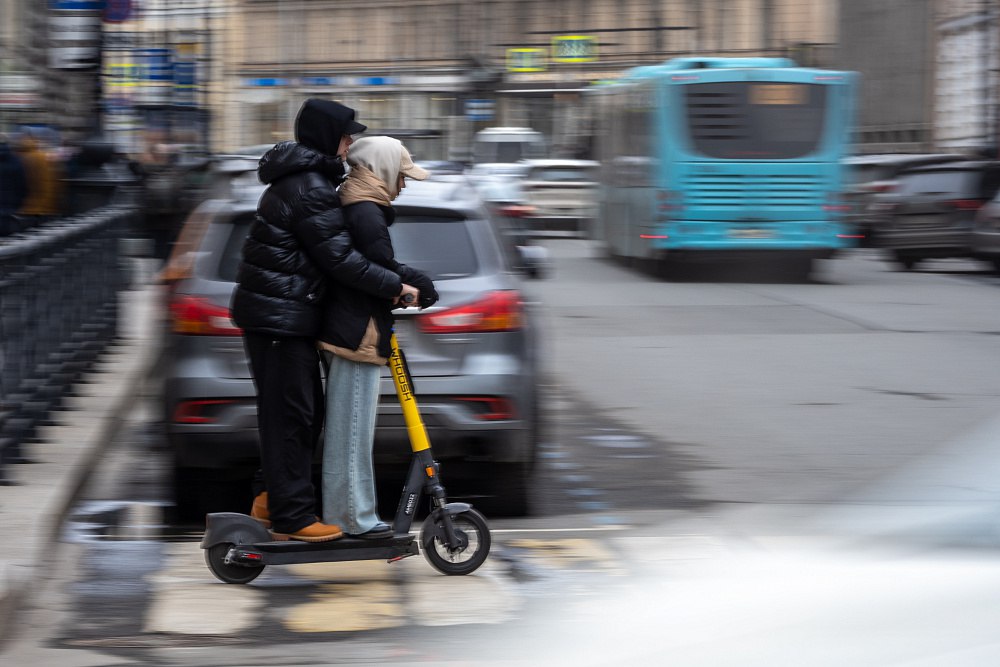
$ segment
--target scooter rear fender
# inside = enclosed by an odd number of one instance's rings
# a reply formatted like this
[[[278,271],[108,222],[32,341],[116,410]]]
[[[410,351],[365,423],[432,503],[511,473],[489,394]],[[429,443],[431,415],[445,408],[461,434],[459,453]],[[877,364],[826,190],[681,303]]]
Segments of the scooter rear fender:
[[[201,548],[206,549],[221,543],[229,543],[239,545],[255,544],[272,541],[269,531],[261,524],[246,514],[227,512],[222,513],[211,513],[206,515],[206,531],[200,544]]]

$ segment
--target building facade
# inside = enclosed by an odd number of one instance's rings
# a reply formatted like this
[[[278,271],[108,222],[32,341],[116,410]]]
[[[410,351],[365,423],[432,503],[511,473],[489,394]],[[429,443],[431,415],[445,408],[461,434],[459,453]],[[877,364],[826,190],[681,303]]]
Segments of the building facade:
[[[422,158],[435,159],[462,157],[474,131],[489,125],[529,126],[544,132],[556,153],[572,154],[580,127],[580,92],[594,81],[614,78],[630,67],[661,62],[674,56],[698,54],[741,55],[790,55],[808,64],[829,65],[837,35],[836,2],[801,0],[621,0],[612,3],[587,0],[481,0],[474,2],[430,0],[298,0],[246,0],[232,3],[226,67],[226,125],[218,139],[225,145],[267,142],[288,136],[290,121],[302,100],[313,95],[334,97],[354,107],[372,129],[409,129],[426,138]]]
[[[998,73],[1000,69],[999,48],[1000,8],[993,0],[950,0],[937,3],[934,25],[936,37],[936,67],[933,80],[935,143],[942,150],[997,154],[999,134],[998,130]]]
[[[295,113],[302,101],[311,95],[337,99],[356,108],[364,122],[376,130],[406,130],[412,134],[414,148],[425,160],[464,157],[476,129],[493,125],[531,126],[545,133],[556,153],[573,153],[581,124],[581,93],[591,82],[614,78],[630,67],[657,63],[679,55],[786,55],[808,65],[832,66],[838,37],[837,0],[577,0],[245,0],[137,0],[118,3],[0,0],[3,7],[19,6],[21,64],[38,73],[39,98],[32,113],[79,135],[98,127],[132,152],[138,150],[153,135],[166,135],[178,143],[200,143],[217,152],[289,137]],[[98,35],[98,62],[68,57],[88,50],[90,35]],[[83,26],[84,15],[98,19],[99,31]],[[69,60],[51,61],[44,52],[55,49]]]

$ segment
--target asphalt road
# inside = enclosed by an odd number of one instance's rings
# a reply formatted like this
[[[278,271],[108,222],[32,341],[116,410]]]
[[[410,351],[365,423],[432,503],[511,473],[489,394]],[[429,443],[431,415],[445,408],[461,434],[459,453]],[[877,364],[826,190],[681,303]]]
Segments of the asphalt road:
[[[713,503],[803,503],[841,500],[918,456],[932,453],[996,415],[1000,386],[1000,279],[984,265],[970,260],[937,260],[914,272],[901,271],[874,250],[854,250],[837,259],[819,262],[811,284],[747,282],[754,277],[729,269],[724,277],[697,281],[668,281],[610,262],[588,241],[549,242],[555,265],[554,277],[534,284],[548,322],[547,359],[562,388],[607,417],[657,443],[697,468],[682,475],[693,499]]]
[[[791,522],[763,530],[741,509],[827,507],[877,489],[885,502],[920,503],[923,486],[888,483],[900,471],[946,454],[978,432],[978,459],[949,482],[956,487],[992,458],[1000,380],[1000,279],[973,262],[941,261],[915,273],[898,272],[871,250],[823,263],[813,283],[749,282],[739,277],[668,281],[601,259],[587,241],[547,241],[555,263],[553,277],[530,285],[545,328],[547,426],[542,445],[534,517],[490,519],[496,545],[486,565],[473,577],[439,577],[418,557],[392,565],[375,563],[272,567],[251,586],[225,586],[213,580],[202,562],[197,527],[170,522],[167,455],[148,404],[140,405],[93,482],[66,536],[69,543],[45,595],[38,632],[36,661],[68,667],[96,665],[417,664],[530,664],[552,630],[570,644],[602,627],[601,610],[616,608],[656,579],[667,581],[720,554],[732,553],[729,537],[737,536],[757,553],[802,535]],[[589,664],[617,664],[611,653]],[[753,594],[744,580],[725,583]],[[748,618],[760,608],[747,597]],[[575,622],[552,627],[564,615]]]

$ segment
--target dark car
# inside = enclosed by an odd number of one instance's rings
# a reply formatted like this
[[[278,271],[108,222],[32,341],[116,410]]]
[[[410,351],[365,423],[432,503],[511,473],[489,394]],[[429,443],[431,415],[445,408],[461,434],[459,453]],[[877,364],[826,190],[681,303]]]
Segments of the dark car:
[[[906,268],[911,269],[924,258],[971,257],[971,234],[975,217],[978,211],[1000,189],[1000,161],[966,160],[912,168],[899,172],[897,186],[890,192],[878,196],[873,206],[879,217],[876,222],[878,243]]]
[[[843,160],[847,170],[847,181],[844,194],[845,203],[848,207],[847,221],[861,238],[858,244],[864,247],[875,246],[872,205],[877,195],[890,192],[898,185],[898,175],[901,171],[914,167],[963,160],[968,158],[960,154],[942,153],[940,154],[881,154],[852,156]]]
[[[1000,192],[988,202],[981,207],[975,217],[971,234],[970,243],[972,255],[977,258],[991,263],[995,271],[1000,273]]]
[[[508,514],[528,512],[529,487],[539,432],[539,381],[535,323],[523,281],[480,200],[464,176],[453,175],[409,184],[395,203],[397,215],[390,232],[399,261],[427,272],[434,281],[441,300],[428,310],[397,310],[396,331],[413,377],[421,413],[451,496],[473,494],[503,498],[496,504]],[[170,334],[163,389],[163,406],[167,437],[175,458],[177,501],[183,514],[204,511],[213,482],[222,478],[248,480],[258,463],[255,394],[239,330],[230,319],[229,305],[243,244],[262,188],[251,190],[244,183],[234,198],[207,200],[192,215],[176,253],[164,274],[169,286]],[[386,368],[383,373],[375,446],[376,470],[389,477],[402,472],[411,456],[402,413]],[[249,507],[209,507],[245,511]]]

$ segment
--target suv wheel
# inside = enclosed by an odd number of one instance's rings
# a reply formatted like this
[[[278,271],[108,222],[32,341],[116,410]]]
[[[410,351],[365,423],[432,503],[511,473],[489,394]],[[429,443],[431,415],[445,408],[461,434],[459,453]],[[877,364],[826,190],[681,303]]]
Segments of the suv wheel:
[[[896,260],[907,270],[913,270],[921,258],[913,255],[897,252],[896,255]]]

